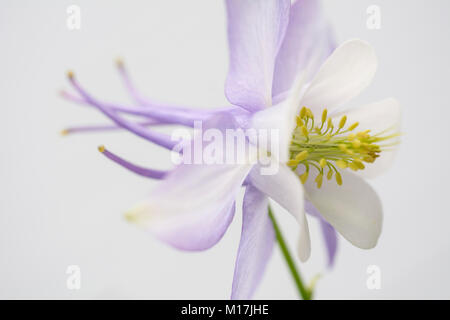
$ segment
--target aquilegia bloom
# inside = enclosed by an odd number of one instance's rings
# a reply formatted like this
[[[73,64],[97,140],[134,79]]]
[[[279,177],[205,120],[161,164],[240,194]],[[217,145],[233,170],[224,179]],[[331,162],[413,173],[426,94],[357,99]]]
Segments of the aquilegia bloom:
[[[138,167],[102,148],[100,149],[108,158],[141,175],[162,180],[150,196],[129,211],[127,217],[160,239],[179,249],[188,250],[203,250],[211,247],[221,239],[234,215],[236,197],[242,185],[246,187],[243,204],[243,224],[233,283],[232,298],[243,299],[251,297],[261,278],[272,251],[275,239],[273,227],[268,214],[268,197],[277,202],[295,217],[300,227],[298,253],[301,260],[306,261],[310,254],[309,231],[305,211],[321,219],[331,258],[334,254],[336,241],[335,229],[355,246],[367,249],[375,246],[381,231],[382,215],[380,200],[370,186],[362,179],[362,175],[375,176],[387,168],[392,157],[391,149],[395,147],[401,108],[393,98],[344,112],[339,108],[369,85],[375,73],[377,62],[373,49],[365,42],[358,40],[347,41],[335,50],[326,23],[320,18],[316,0],[300,0],[291,5],[290,0],[227,0],[230,69],[225,90],[232,107],[204,111],[179,107],[158,105],[142,99],[131,85],[122,65],[120,69],[138,107],[112,105],[100,102],[85,91],[71,74],[70,80],[80,97],[66,95],[69,99],[94,106],[114,121],[117,125],[165,148],[172,149],[179,143],[166,135],[152,131],[147,127],[156,124],[180,124],[192,127],[195,121],[202,120],[205,128],[214,128],[222,132],[228,129],[276,130],[279,134],[277,141],[271,141],[269,150],[261,150],[260,141],[250,139],[245,142],[255,154],[265,153],[279,165],[276,173],[262,176],[259,161],[230,164],[180,164],[169,172],[160,171]],[[143,122],[131,122],[122,114],[131,114],[145,117]],[[71,130],[94,130],[102,128],[77,128]]]

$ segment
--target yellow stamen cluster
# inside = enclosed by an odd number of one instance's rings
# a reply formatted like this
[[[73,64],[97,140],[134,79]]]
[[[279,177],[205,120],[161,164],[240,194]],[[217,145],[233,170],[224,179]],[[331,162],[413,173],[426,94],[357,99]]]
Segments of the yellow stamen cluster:
[[[323,112],[319,123],[315,122],[314,115],[310,109],[303,107],[297,117],[297,126],[294,131],[290,149],[290,159],[287,164],[295,171],[299,166],[303,166],[305,170],[300,176],[301,183],[306,183],[309,176],[311,168],[315,168],[318,172],[315,181],[318,188],[322,186],[325,174],[327,180],[331,180],[334,176],[337,184],[341,186],[343,182],[339,169],[363,170],[365,167],[365,163],[372,163],[378,158],[383,146],[378,143],[396,136],[396,134],[389,136],[371,135],[369,130],[354,132],[359,124],[356,122],[346,127],[347,121],[347,116],[342,116],[339,120],[336,127],[332,118],[328,116],[326,108]]]

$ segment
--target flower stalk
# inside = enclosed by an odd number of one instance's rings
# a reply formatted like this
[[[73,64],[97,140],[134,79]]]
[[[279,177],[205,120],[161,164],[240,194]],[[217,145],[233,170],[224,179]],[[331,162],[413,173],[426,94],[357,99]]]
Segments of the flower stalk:
[[[268,210],[269,216],[272,222],[274,229],[276,238],[289,269],[292,276],[299,292],[300,296],[303,300],[312,300],[312,290],[310,290],[304,285],[300,274],[292,257],[279,227],[275,217],[269,205]]]

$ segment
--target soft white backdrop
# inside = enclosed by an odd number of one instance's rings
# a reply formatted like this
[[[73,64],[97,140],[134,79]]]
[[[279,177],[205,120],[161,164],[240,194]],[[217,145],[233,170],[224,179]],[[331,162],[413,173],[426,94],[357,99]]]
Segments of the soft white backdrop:
[[[128,101],[112,62],[119,56],[123,57],[140,89],[150,96],[165,101],[206,107],[226,104],[223,88],[228,62],[223,0],[83,1],[24,1],[2,0],[0,15],[0,195],[0,298],[197,298],[220,299],[229,297],[235,257],[241,225],[240,210],[226,235],[216,247],[204,253],[183,253],[165,246],[124,221],[121,212],[150,192],[154,183],[126,172],[100,155],[96,149],[99,143],[141,164],[161,168],[169,168],[167,153],[127,133],[116,133],[60,137],[59,131],[68,125],[103,122],[103,117],[93,111],[66,102],[58,97],[58,89],[67,88],[65,72],[73,68],[81,82],[100,97],[115,101]],[[324,8],[335,29],[339,41],[357,37],[367,40],[375,47],[379,57],[379,71],[373,84],[355,103],[365,103],[391,96],[397,97],[404,106],[403,130],[405,134],[398,159],[390,172],[372,182],[383,202],[385,212],[384,229],[377,248],[366,252],[353,247],[341,238],[336,266],[330,271],[325,270],[325,256],[318,226],[312,222],[313,253],[309,262],[300,266],[304,276],[310,280],[318,271],[324,274],[317,287],[317,298],[450,298],[450,255],[448,183],[449,179],[448,152],[450,45],[448,16],[450,2],[446,0],[324,0]],[[277,247],[255,298],[291,299],[298,296]],[[82,290],[71,291],[66,288],[66,267],[73,264],[80,265],[82,274]],[[367,30],[366,25],[366,8],[374,3],[382,9],[382,30]],[[73,3],[81,7],[81,31],[69,31],[66,25],[66,8]],[[367,267],[373,263],[381,268],[382,290],[367,290]],[[278,215],[291,245],[295,243],[297,230],[290,216],[280,211]]]

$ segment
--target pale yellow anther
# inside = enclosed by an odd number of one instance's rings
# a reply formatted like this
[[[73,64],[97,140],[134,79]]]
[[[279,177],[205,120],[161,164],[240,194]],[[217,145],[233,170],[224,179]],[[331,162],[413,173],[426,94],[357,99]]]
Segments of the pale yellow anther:
[[[308,170],[307,172],[306,170],[301,176],[300,174],[300,179],[303,185],[304,184],[305,184],[308,178],[309,174]]]
[[[317,187],[320,189],[322,185],[323,181],[323,174],[321,173],[316,177],[315,182],[317,183]]]
[[[314,116],[312,112],[308,107],[307,110],[307,116],[312,119],[314,118]]]
[[[348,135],[348,139],[349,141],[353,141],[356,137],[356,134],[352,133]]]
[[[375,160],[376,159],[370,156],[367,156],[363,158],[363,162],[364,161],[368,163],[373,163]]]
[[[325,123],[327,119],[327,109],[324,109],[323,113],[322,114],[322,123]]]
[[[371,145],[371,147],[374,151],[379,152],[381,151],[381,147],[378,145]]]
[[[327,125],[328,128],[332,128],[333,126],[332,119],[330,118],[328,118]]]
[[[326,168],[324,167],[328,164],[327,163],[326,159],[322,158],[319,162],[319,163],[322,168]]]
[[[302,107],[301,111],[300,112],[300,116],[302,119],[306,116],[307,110],[307,108],[306,107]]]
[[[298,127],[302,127],[304,124],[300,116],[297,116],[296,118],[296,122]]]
[[[330,169],[327,174],[327,179],[330,180],[331,180],[333,175],[333,171]]]
[[[304,150],[306,151],[303,151],[296,155],[295,160],[300,162],[301,161],[305,160],[308,156],[308,151]]]
[[[290,167],[295,167],[299,165],[299,161],[295,160],[296,159],[292,159],[287,161],[287,165]]]
[[[356,158],[353,162],[358,168],[358,169],[362,170],[365,169],[365,165],[363,164],[361,160],[357,159]]]
[[[338,160],[335,162],[338,167],[342,169],[346,169],[348,167],[348,163],[344,160]]]
[[[350,131],[354,130],[357,126],[358,128],[359,122],[356,122],[352,124],[348,129]]]
[[[339,186],[341,186],[343,182],[342,181],[342,177],[340,173],[338,172],[336,172],[335,179],[336,177],[336,181]]]
[[[339,124],[339,129],[342,129],[344,127],[347,120],[347,116],[343,116],[340,121]]]
[[[344,144],[339,144],[338,146],[341,151],[346,153],[348,150],[347,146]]]
[[[308,137],[308,131],[306,127],[307,126],[302,126],[301,129],[302,130],[302,134],[306,137]]]
[[[355,139],[352,143],[353,147],[357,149],[358,148],[361,146],[361,141],[359,139]]]
[[[350,162],[352,163],[349,163],[349,168],[353,170],[354,171],[360,170],[359,169],[359,168],[354,162]]]
[[[358,131],[357,136],[358,138],[363,139],[370,137],[370,135],[368,134],[370,131],[371,130],[367,130],[359,132]]]

